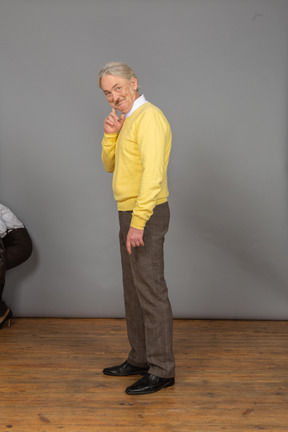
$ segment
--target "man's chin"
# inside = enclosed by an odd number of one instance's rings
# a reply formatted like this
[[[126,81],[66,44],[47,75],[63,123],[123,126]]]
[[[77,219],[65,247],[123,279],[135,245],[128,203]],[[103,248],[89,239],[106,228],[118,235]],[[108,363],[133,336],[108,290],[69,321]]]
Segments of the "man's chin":
[[[122,112],[121,107],[120,107],[116,105],[115,108],[120,112]]]
[[[124,109],[123,111],[120,107],[116,107],[117,110],[122,114],[127,114],[125,113],[129,112]]]

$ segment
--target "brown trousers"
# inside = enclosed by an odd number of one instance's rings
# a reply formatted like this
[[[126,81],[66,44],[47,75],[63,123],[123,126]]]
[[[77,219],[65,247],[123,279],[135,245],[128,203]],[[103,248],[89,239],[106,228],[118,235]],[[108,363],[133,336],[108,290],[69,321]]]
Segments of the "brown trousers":
[[[171,306],[168,296],[168,292],[164,276],[164,257],[163,252],[164,238],[169,226],[170,213],[168,201],[155,207],[154,212],[145,227],[143,239],[145,246],[132,248],[132,255],[129,255],[126,249],[126,239],[132,216],[132,211],[119,211],[120,234],[119,232],[123,280],[125,308],[126,312],[127,332],[131,348],[128,358],[129,363],[138,366],[149,366],[149,373],[164,378],[175,377],[175,365],[172,347],[173,321]]]

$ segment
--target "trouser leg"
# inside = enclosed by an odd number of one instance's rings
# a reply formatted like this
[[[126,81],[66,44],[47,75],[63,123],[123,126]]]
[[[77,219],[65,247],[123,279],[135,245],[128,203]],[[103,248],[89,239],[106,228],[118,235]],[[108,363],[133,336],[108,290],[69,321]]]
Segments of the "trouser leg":
[[[0,287],[0,317],[2,317],[2,315],[6,312],[7,308],[6,304],[4,303],[2,299],[2,295],[4,288],[4,284],[1,284]]]
[[[173,377],[175,373],[174,357],[172,347],[173,320],[171,307],[164,275],[164,266],[163,251],[164,237],[168,229],[169,223],[169,207],[167,202],[156,207],[152,216],[146,225],[144,232],[144,247],[133,248],[132,255],[128,255],[127,251],[125,261],[129,260],[130,264],[130,279],[134,281],[130,286],[124,285],[124,291],[128,331],[131,334],[129,339],[132,347],[132,352],[136,350],[137,343],[136,341],[140,328],[139,318],[136,332],[131,322],[135,322],[134,318],[137,314],[141,316],[141,321],[144,328],[146,355],[146,360],[150,367],[149,372],[154,375],[165,378]],[[127,234],[130,225],[131,215],[130,220],[126,220],[125,233]],[[132,298],[128,294],[134,291]],[[144,337],[142,337],[141,344],[143,343]],[[122,281],[126,282],[124,276]],[[134,301],[136,296],[137,302]]]
[[[6,270],[11,269],[21,264],[27,260],[31,256],[32,250],[32,242],[28,232],[26,228],[21,228],[10,231],[3,239],[3,242],[5,247],[6,255]]]
[[[131,220],[131,212],[120,212],[119,215],[120,229],[119,236],[121,257],[124,294],[124,298],[126,317],[127,332],[128,338],[131,348],[128,358],[129,363],[134,364],[132,365],[147,367],[145,333],[142,309],[140,305],[137,293],[135,288],[129,256],[126,249],[126,239]]]
[[[5,281],[6,267],[6,257],[5,246],[2,238],[0,236],[0,285],[4,285]]]
[[[6,271],[15,267],[19,265],[25,261],[29,258],[32,252],[32,242],[30,237],[26,228],[21,228],[10,231],[4,238],[0,239],[0,313],[7,309],[7,307],[3,301],[2,298],[5,282]]]
[[[6,267],[6,256],[4,243],[2,238],[0,238],[0,317],[6,310],[6,306],[4,302],[2,300],[2,296],[4,288],[5,283]]]

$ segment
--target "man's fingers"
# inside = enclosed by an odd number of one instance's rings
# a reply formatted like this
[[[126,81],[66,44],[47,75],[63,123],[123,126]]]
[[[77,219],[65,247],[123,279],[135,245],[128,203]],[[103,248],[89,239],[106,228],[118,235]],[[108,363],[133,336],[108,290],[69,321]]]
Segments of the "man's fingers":
[[[132,250],[131,248],[133,247],[133,248],[141,246],[144,246],[143,236],[144,232],[144,230],[135,228],[130,226],[127,236],[126,245],[128,253],[131,254]]]
[[[133,240],[127,239],[126,246],[126,247],[128,254],[132,254],[132,246],[133,248],[137,247],[144,246],[144,242],[142,238],[142,240]]]
[[[124,114],[121,115],[119,120],[119,117],[118,119],[117,111],[115,107],[112,107],[112,111],[110,115],[117,123],[121,123],[121,125],[124,121]]]
[[[112,126],[115,122],[113,118],[109,116],[105,119],[105,123],[106,123]]]
[[[115,107],[112,107],[112,112],[111,114],[113,117],[117,122],[121,122],[122,120],[122,116],[123,116],[123,122],[124,120],[124,115],[123,115],[120,116],[120,119],[118,118],[117,111]]]
[[[112,112],[111,112],[108,117],[109,118],[110,118],[114,121],[118,121],[118,116]]]
[[[120,122],[118,117],[116,113],[115,115],[114,112],[111,112],[107,117],[105,120],[111,125],[116,124],[118,124]]]
[[[131,246],[131,244],[129,240],[127,238],[126,247],[127,251],[129,255],[132,253]]]

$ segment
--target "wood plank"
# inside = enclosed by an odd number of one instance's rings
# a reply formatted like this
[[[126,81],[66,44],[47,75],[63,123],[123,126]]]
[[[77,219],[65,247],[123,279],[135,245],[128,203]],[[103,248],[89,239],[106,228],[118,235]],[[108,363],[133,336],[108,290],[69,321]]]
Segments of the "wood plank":
[[[126,337],[126,325],[123,319],[42,319],[23,318],[14,320],[13,325],[0,331],[1,356],[0,363],[0,432],[48,432],[52,431],[79,432],[135,432],[140,430],[146,432],[234,432],[253,431],[288,432],[288,370],[287,359],[288,321],[174,320],[174,346],[177,365],[176,385],[154,394],[134,397],[125,394],[125,388],[139,377],[109,377],[102,374],[102,368],[125,360],[129,349]]]

